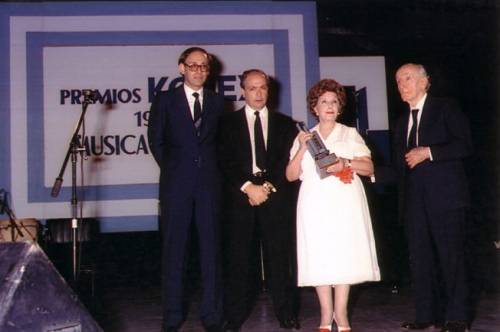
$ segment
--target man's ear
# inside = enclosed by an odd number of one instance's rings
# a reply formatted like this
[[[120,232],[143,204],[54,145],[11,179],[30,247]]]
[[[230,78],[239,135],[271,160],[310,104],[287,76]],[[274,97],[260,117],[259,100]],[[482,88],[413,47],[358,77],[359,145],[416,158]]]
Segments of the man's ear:
[[[182,75],[186,74],[185,73],[185,65],[182,63],[181,62],[178,66],[179,72]]]
[[[427,77],[421,77],[419,81],[419,84],[421,88],[425,91],[427,90],[427,86],[429,82],[429,81]]]

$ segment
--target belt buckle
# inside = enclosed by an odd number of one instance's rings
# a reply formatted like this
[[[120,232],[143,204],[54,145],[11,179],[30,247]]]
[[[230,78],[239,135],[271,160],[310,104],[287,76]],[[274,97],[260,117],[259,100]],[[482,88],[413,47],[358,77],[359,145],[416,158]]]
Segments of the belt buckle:
[[[255,173],[254,172],[253,176],[259,178],[263,178],[265,174],[265,171],[260,171]]]

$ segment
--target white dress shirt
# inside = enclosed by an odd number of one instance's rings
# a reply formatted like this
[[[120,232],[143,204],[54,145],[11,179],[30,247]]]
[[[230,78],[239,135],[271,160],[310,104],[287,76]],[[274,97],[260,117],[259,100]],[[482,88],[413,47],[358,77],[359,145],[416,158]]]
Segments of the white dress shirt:
[[[418,130],[422,113],[423,106],[425,102],[427,95],[426,93],[416,105],[415,107],[410,107],[410,114],[408,123],[407,142],[408,144],[408,141],[411,129],[413,125],[413,118],[411,115],[411,110],[416,109],[418,109],[417,116],[417,126],[416,137],[417,147],[419,142],[418,135]]]
[[[254,113],[257,111],[253,109],[247,105],[245,107],[245,113],[247,121],[250,137],[252,156],[252,169],[254,174],[260,171],[264,171],[258,168],[256,164],[255,149],[254,127],[256,116]],[[268,123],[268,111],[267,107],[265,107],[259,111],[259,115],[261,122],[264,139],[265,146],[267,150]]]
[[[185,93],[186,95],[192,117],[194,121],[194,108],[195,98],[193,95],[194,92],[200,93],[198,98],[201,106],[202,104],[203,106],[203,89],[202,87],[199,91],[194,90],[185,84],[183,84]]]
[[[427,92],[416,105],[415,107],[410,107],[410,112],[414,109],[418,109],[417,116],[417,125],[416,138],[417,146],[419,146],[418,128],[419,128],[421,116],[422,116],[422,112],[425,101],[427,97]],[[408,122],[407,143],[409,138],[410,132],[413,125],[413,118],[410,113]],[[429,157],[431,161],[433,160],[431,148],[429,146]]]
[[[249,106],[245,104],[245,112],[250,138],[252,157],[252,171],[254,174],[261,171],[256,164],[255,150],[254,127],[256,116],[254,113],[257,112]],[[267,150],[268,125],[269,112],[266,106],[263,109],[259,110],[259,115],[261,122],[264,139],[265,146]],[[240,190],[244,192],[245,188],[252,182],[247,181],[241,186]]]

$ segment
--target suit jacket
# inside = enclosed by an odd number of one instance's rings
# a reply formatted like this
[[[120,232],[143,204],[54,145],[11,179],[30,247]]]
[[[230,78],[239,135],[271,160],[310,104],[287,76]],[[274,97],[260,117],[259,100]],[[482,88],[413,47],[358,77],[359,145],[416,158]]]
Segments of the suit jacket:
[[[448,99],[434,98],[428,95],[424,104],[418,129],[418,146],[430,146],[433,160],[427,160],[419,164],[411,171],[407,168],[404,156],[407,150],[408,123],[410,112],[403,114],[396,123],[393,140],[393,150],[394,164],[397,168],[398,176],[399,198],[400,208],[404,208],[405,200],[411,197],[412,193],[407,191],[407,177],[412,176],[418,177],[419,183],[423,184],[428,199],[426,201],[436,208],[449,209],[469,206],[469,197],[465,173],[462,160],[472,153],[472,146],[469,126],[466,118],[459,108],[457,104]]]
[[[160,199],[167,198],[181,200],[192,194],[194,190],[218,190],[219,184],[219,177],[216,158],[216,136],[218,120],[223,111],[223,98],[208,89],[203,89],[202,122],[199,138],[197,135],[183,85],[172,90],[158,92],[152,103],[148,131],[149,145],[153,155],[161,170],[160,181]]]
[[[231,193],[225,199],[237,204],[248,206],[248,198],[240,189],[245,182],[252,180],[252,150],[249,131],[244,108],[237,111],[227,114],[221,118],[218,145],[218,156],[220,168],[223,174],[226,191]],[[289,194],[289,184],[286,179],[285,173],[289,158],[289,152],[297,133],[295,123],[291,118],[280,113],[269,111],[266,157],[266,180],[270,182],[277,188],[277,192],[271,195],[280,196]]]

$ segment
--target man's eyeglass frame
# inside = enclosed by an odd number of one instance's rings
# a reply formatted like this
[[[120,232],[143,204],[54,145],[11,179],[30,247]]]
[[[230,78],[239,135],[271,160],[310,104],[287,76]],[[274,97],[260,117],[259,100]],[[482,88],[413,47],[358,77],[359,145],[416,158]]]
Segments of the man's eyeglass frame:
[[[188,68],[189,71],[194,72],[198,71],[199,70],[202,72],[207,72],[210,70],[210,66],[206,64],[199,65],[197,64],[192,64],[184,63],[184,66]]]

